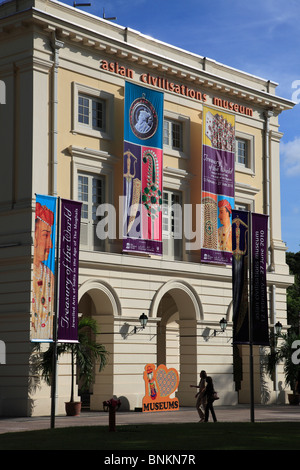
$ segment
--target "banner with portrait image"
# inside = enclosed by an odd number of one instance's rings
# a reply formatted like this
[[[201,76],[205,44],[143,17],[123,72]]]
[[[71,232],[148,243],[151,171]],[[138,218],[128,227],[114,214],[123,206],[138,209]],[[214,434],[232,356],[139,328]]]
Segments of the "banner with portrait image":
[[[234,184],[235,144],[235,116],[230,114],[204,107],[203,112],[202,159],[202,193],[201,197],[202,211],[202,228],[201,261],[206,263],[227,264],[231,264],[232,260],[232,210],[234,207]]]
[[[80,229],[81,209],[82,203],[76,201],[61,199],[60,244],[59,275],[59,307],[57,328],[57,339],[61,342],[78,342],[78,280],[79,258]]]
[[[123,190],[124,198],[123,239],[123,251],[162,255],[162,192],[163,154],[163,93],[140,86],[126,81],[125,85],[124,130]]]
[[[31,341],[44,342],[53,341],[53,322],[55,307],[55,259],[56,225],[57,198],[52,196],[36,195],[34,238],[33,271],[32,296],[31,313]]]

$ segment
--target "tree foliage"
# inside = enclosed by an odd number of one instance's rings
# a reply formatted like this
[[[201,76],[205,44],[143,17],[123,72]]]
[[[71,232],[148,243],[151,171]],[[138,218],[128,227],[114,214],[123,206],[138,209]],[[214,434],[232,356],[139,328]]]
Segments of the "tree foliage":
[[[283,363],[283,369],[285,377],[285,384],[290,386],[291,390],[295,391],[295,385],[298,379],[298,375],[300,372],[300,366],[294,357],[295,350],[300,342],[300,252],[295,253],[289,252],[286,255],[286,259],[291,273],[294,277],[294,284],[287,289],[287,320],[289,325],[291,326],[287,333],[278,335],[271,335],[271,349],[268,355],[268,361],[267,366],[268,372],[272,378],[276,367],[275,366],[281,362]]]
[[[294,275],[294,284],[288,288],[287,293],[287,316],[288,322],[291,326],[291,329],[295,332],[300,333],[300,252],[294,253],[288,252],[286,256],[287,263],[290,269],[290,273]]]
[[[271,377],[273,376],[275,370],[275,366],[283,361],[283,368],[285,379],[285,385],[290,386],[291,390],[294,391],[300,369],[298,362],[299,360],[295,361],[294,354],[300,342],[300,335],[294,332],[290,332],[278,335],[272,337],[271,340],[272,347],[268,357],[267,370]]]
[[[99,372],[107,365],[108,353],[104,346],[94,339],[99,332],[97,328],[97,324],[95,320],[89,317],[81,317],[78,323],[78,343],[57,343],[57,357],[59,357],[63,354],[67,353],[71,353],[72,361],[72,371],[74,362],[76,363],[77,367],[78,378],[80,382],[82,390],[86,390],[93,383],[95,362],[99,362]],[[53,343],[51,343],[46,351],[41,354],[41,359],[38,368],[42,377],[49,386],[51,384],[51,380],[53,367]],[[73,394],[73,389],[71,392],[71,398]]]

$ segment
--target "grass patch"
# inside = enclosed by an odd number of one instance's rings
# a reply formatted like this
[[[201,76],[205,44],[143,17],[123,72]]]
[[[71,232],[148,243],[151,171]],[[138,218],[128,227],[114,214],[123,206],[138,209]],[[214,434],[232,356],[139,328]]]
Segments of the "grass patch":
[[[115,433],[109,432],[106,426],[85,426],[13,433],[0,434],[0,450],[103,450],[107,451],[130,450],[138,451],[147,450],[151,451],[168,450],[255,450],[300,450],[300,423],[293,422],[267,423],[216,423],[155,424],[118,426]]]

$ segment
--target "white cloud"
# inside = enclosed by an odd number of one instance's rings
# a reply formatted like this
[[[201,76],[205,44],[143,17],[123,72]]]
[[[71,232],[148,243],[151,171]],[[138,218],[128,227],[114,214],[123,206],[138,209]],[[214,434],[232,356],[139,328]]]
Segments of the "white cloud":
[[[280,151],[282,159],[282,163],[284,171],[287,176],[300,176],[300,137],[295,137],[294,140],[290,141],[286,143],[282,142],[280,145]]]

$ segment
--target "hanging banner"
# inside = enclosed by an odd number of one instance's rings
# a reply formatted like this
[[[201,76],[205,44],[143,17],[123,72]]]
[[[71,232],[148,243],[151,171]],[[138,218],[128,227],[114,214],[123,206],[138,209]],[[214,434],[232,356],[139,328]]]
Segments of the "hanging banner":
[[[123,240],[123,251],[162,255],[162,189],[163,155],[163,93],[127,82],[125,82],[124,132],[124,146],[123,189],[124,199]]]
[[[55,279],[55,252],[56,230],[56,214],[57,198],[52,196],[36,195],[35,223],[34,242],[33,269],[32,300],[32,304],[31,337],[31,341],[44,342],[53,341],[53,331],[54,305],[55,301],[54,297]]]
[[[238,344],[249,344],[250,340],[250,327],[252,344],[269,346],[268,314],[267,297],[266,262],[268,222],[268,216],[261,214],[252,214],[245,211],[237,211],[233,210],[232,233],[233,252],[232,273],[233,295],[233,343]],[[251,307],[251,326],[249,323],[249,303]],[[250,290],[248,288],[249,282],[251,282]],[[250,292],[250,300],[248,297],[248,292]]]
[[[142,408],[142,412],[171,411],[179,410],[179,401],[177,397],[169,398],[177,389],[179,384],[179,375],[176,369],[172,368],[167,368],[163,363],[157,367],[153,364],[147,364],[144,370],[145,396],[143,397]]]
[[[59,301],[58,324],[57,339],[61,342],[78,342],[78,275],[80,232],[81,202],[61,199],[61,205],[60,245],[59,276]]]
[[[269,346],[268,316],[267,299],[267,287],[266,272],[267,250],[268,246],[267,242],[268,232],[268,216],[261,214],[252,214],[252,303],[252,318],[253,340],[253,344]]]
[[[202,161],[202,195],[201,199],[202,209],[202,230],[201,261],[206,263],[227,264],[231,264],[232,260],[232,210],[234,207],[234,174],[235,152],[235,119],[234,115],[203,107]]]
[[[249,307],[248,288],[249,278],[248,274],[249,266],[248,260],[249,252],[249,212],[244,211],[232,210],[232,250],[233,254],[232,265],[232,278],[233,300],[233,344],[240,344],[249,343]]]

